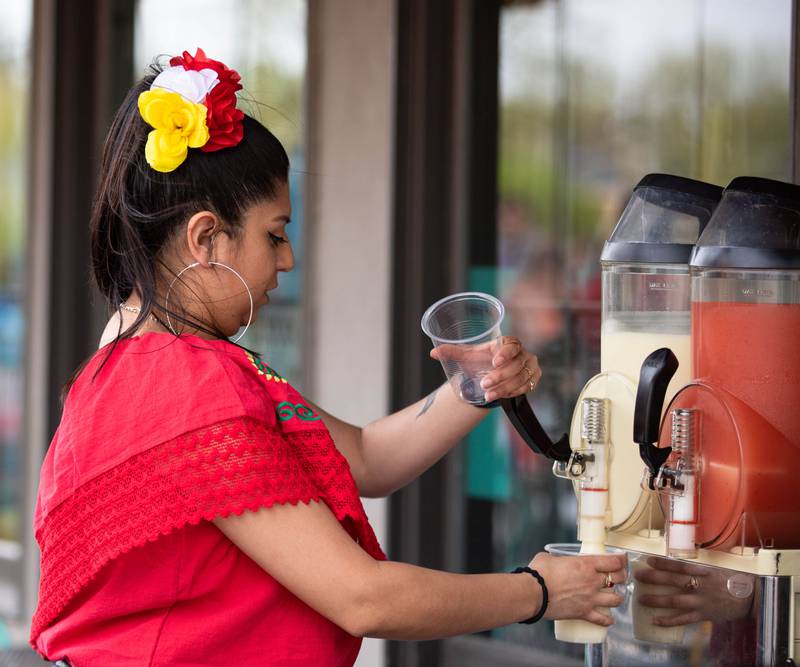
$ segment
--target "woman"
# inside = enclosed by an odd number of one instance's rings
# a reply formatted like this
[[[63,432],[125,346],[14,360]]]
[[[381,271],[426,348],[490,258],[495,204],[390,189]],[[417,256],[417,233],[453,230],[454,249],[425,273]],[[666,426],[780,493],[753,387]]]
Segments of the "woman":
[[[518,574],[458,575],[387,561],[364,514],[359,496],[384,496],[413,480],[450,450],[487,412],[460,402],[449,389],[360,429],[338,420],[302,397],[260,357],[227,340],[269,303],[269,293],[295,261],[285,232],[291,218],[286,151],[268,130],[236,108],[239,75],[200,51],[171,59],[168,69],[155,68],[131,90],[115,117],[107,139],[92,220],[94,279],[118,317],[105,334],[111,339],[75,376],[68,393],[61,422],[42,468],[35,529],[42,552],[40,602],[32,623],[31,643],[44,657],[77,665],[352,665],[364,636],[424,640],[546,618],[582,618],[607,626],[611,617],[595,608],[616,606],[622,599],[606,588],[625,579],[624,559],[613,555],[561,560],[540,553]],[[507,337],[494,358],[495,369],[485,380],[488,401],[531,391],[541,374],[535,357]]]

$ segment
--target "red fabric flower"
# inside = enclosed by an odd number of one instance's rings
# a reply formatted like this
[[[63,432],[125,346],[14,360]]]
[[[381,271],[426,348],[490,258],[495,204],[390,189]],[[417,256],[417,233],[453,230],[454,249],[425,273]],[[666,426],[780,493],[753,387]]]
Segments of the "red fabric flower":
[[[181,56],[173,57],[170,61],[171,66],[182,66],[187,70],[211,69],[217,73],[219,81],[207,95],[204,103],[208,110],[206,121],[209,132],[209,141],[201,147],[203,151],[210,152],[237,145],[243,138],[243,112],[236,108],[237,101],[236,92],[242,88],[239,74],[221,62],[207,58],[203,50],[198,48],[194,57],[185,50]]]

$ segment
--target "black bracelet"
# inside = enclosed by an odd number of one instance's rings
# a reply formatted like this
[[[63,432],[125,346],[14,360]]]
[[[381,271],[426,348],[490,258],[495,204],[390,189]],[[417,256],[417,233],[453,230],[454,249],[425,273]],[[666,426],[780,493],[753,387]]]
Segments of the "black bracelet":
[[[548,590],[542,576],[537,571],[527,567],[519,567],[514,570],[513,573],[528,573],[536,579],[541,586],[542,594],[542,602],[541,607],[535,615],[528,619],[519,622],[523,624],[532,624],[538,622],[544,615],[547,609],[548,603]]]

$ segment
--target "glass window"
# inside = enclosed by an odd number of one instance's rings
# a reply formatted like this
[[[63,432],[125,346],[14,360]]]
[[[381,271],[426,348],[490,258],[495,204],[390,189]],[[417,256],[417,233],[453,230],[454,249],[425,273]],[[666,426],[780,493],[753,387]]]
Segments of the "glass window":
[[[548,0],[532,3],[503,3],[500,25],[497,246],[495,266],[471,266],[470,288],[495,290],[507,306],[506,332],[519,336],[539,357],[545,375],[532,400],[544,427],[555,437],[567,431],[577,396],[584,383],[599,370],[600,292],[599,254],[637,181],[648,172],[668,172],[725,185],[734,176],[747,174],[790,180],[790,109],[789,86],[791,1],[777,0],[768,6],[744,0],[607,0]],[[500,572],[525,563],[548,542],[575,541],[576,502],[570,483],[552,476],[551,462],[531,454],[499,413],[486,422],[468,444],[465,481],[469,525],[482,524],[493,545],[490,568]],[[584,647],[555,642],[551,623],[503,628],[492,635],[579,658]]]
[[[135,77],[139,77],[156,55],[179,54],[185,49],[193,53],[199,45],[210,58],[220,60],[241,74],[244,90],[240,92],[240,108],[266,125],[282,143],[290,157],[290,185],[293,214],[287,232],[294,248],[296,267],[291,273],[280,276],[280,287],[273,293],[267,310],[250,328],[241,343],[262,353],[272,365],[302,391],[304,368],[302,278],[304,258],[304,221],[303,200],[305,133],[303,116],[306,57],[306,2],[302,0],[177,0],[167,3],[156,0],[140,0],[137,6],[135,33]]]
[[[16,543],[20,540],[23,460],[21,442],[23,403],[23,366],[25,323],[23,311],[27,224],[29,111],[30,103],[32,2],[16,2],[4,7],[0,30],[0,88],[2,95],[0,106],[0,226],[0,559],[17,558],[20,550]]]

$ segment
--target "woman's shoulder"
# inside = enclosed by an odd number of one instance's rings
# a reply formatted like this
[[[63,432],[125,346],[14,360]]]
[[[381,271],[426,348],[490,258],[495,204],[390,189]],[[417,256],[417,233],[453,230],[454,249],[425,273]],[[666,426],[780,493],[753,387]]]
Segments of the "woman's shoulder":
[[[276,406],[292,391],[287,381],[256,355],[226,341],[204,339],[194,336],[149,333],[107,345],[97,352],[77,378],[68,395],[60,428],[62,438],[77,429],[85,433],[88,427],[95,433],[136,434],[137,439],[156,444],[192,430],[237,417],[247,417],[269,425],[276,424]]]
[[[184,396],[197,394],[207,399],[209,391],[218,399],[229,392],[239,395],[244,399],[254,390],[288,385],[287,380],[269,366],[258,354],[224,340],[210,340],[191,335],[177,335],[150,332],[105,345],[97,351],[79,377],[81,385],[108,384],[113,385],[119,383],[129,386],[134,377],[138,386],[157,386],[166,391],[172,386],[172,393]]]
[[[67,397],[61,419],[43,467],[43,475],[52,468],[50,477],[64,478],[50,486],[61,490],[73,488],[156,446],[174,441],[182,436],[221,424],[245,423],[273,430],[280,422],[279,406],[292,391],[287,382],[256,356],[226,341],[211,341],[195,337],[153,333],[122,340],[100,349],[89,361],[74,382]]]

